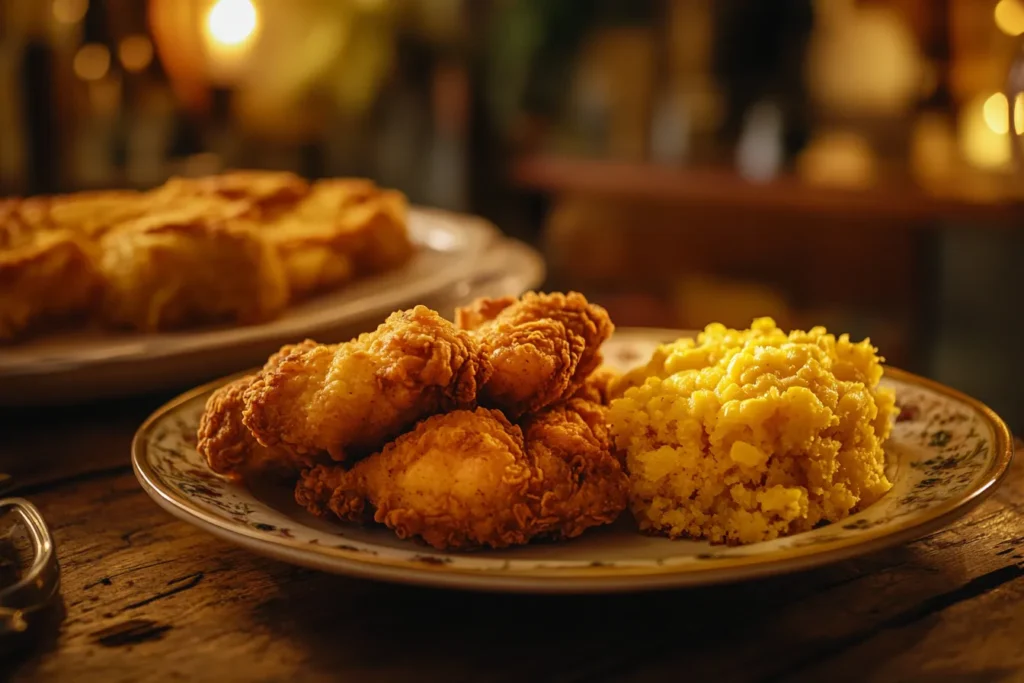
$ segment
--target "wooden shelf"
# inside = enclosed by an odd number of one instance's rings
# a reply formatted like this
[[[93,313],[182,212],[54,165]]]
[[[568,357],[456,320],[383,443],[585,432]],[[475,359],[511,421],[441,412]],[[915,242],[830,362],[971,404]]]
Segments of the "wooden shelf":
[[[1002,227],[1024,227],[1024,194],[1013,195],[1005,189],[1006,183],[988,183],[984,176],[974,175],[969,183],[951,183],[941,191],[928,190],[906,183],[857,190],[812,185],[791,176],[760,183],[747,181],[728,169],[704,168],[684,168],[643,163],[579,159],[541,155],[519,158],[510,168],[510,181],[517,187],[556,194],[569,193],[598,195],[633,200],[689,205],[723,205],[756,210],[798,212],[823,216],[854,213],[866,219],[881,218],[905,220],[908,227],[930,227],[943,220],[961,220]]]

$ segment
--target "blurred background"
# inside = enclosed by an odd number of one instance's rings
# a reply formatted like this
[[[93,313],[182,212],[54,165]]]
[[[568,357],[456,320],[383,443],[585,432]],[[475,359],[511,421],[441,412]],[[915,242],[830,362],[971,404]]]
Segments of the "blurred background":
[[[238,167],[293,170],[309,177],[360,175],[402,190],[416,203],[480,214],[542,250],[549,266],[547,288],[577,288],[609,308],[618,325],[698,328],[713,320],[744,327],[756,315],[771,315],[784,327],[820,325],[873,339],[892,363],[933,377],[986,400],[1019,430],[1024,426],[1020,261],[1024,255],[1024,172],[1014,152],[1024,115],[1012,116],[1005,81],[1024,32],[1023,0],[0,0],[0,196],[121,187],[148,189],[175,175],[200,175]]]

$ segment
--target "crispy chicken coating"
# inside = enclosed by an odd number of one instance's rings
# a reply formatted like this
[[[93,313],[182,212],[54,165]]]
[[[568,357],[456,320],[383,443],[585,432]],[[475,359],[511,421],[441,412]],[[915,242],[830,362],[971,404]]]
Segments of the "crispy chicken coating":
[[[410,310],[394,313],[377,329],[344,344],[304,346],[283,355],[276,365],[263,368],[245,394],[244,422],[264,446],[288,445],[300,454],[326,451],[335,461],[374,451],[422,418],[444,410],[474,406],[479,385],[489,377],[489,364],[481,358],[474,339],[423,305]]]
[[[499,408],[513,418],[536,411],[571,396],[601,363],[600,346],[611,334],[614,328],[607,313],[602,307],[589,303],[584,296],[576,292],[545,294],[529,292],[521,298],[483,299],[456,312],[456,323],[460,328],[472,330],[480,342],[483,353],[493,367],[493,374],[481,390],[481,405]]]
[[[20,246],[0,251],[0,342],[13,340],[27,331],[45,324],[69,318],[84,317],[93,305],[99,294],[101,281],[95,260],[87,244],[70,231],[63,230],[39,234],[25,240],[17,238]],[[12,231],[9,238],[13,243],[16,239]]]
[[[317,455],[301,455],[281,444],[269,447],[260,444],[243,422],[244,394],[256,376],[249,375],[233,381],[217,389],[208,400],[200,420],[197,436],[197,450],[206,459],[212,471],[238,479],[261,473],[269,473],[285,475],[297,475],[301,469],[310,467],[318,460]],[[314,342],[308,340],[299,344],[286,346],[269,358],[266,367],[274,367],[293,350],[317,346]]]
[[[394,530],[400,538],[419,538],[437,549],[467,549],[485,546],[497,548],[524,544],[537,537],[565,539],[577,536],[588,528],[613,522],[626,506],[628,482],[618,462],[611,456],[608,429],[604,422],[604,408],[581,400],[573,400],[525,420],[522,427],[511,424],[500,411],[490,409],[460,410],[428,418],[376,454],[357,463],[347,473],[338,466],[315,468],[305,473],[296,490],[296,501],[321,515],[325,506],[346,521],[372,518]]]
[[[612,390],[620,375],[614,370],[606,366],[602,366],[589,375],[573,395],[573,398],[581,398],[594,403],[607,406],[612,397]]]
[[[280,313],[287,303],[289,294],[284,272],[276,253],[256,232],[251,224],[233,215],[231,207],[196,202],[157,212],[114,230],[102,240],[101,269],[105,282],[103,316],[110,324],[146,331],[180,328],[202,323],[221,322],[253,323],[269,319]]]
[[[413,245],[408,236],[405,198],[400,193],[380,190],[371,181],[355,179],[336,179],[317,182],[308,194],[289,212],[266,224],[262,233],[281,255],[294,298],[300,299],[315,293],[335,288],[356,276],[375,273],[399,266],[413,255]]]
[[[370,180],[342,178],[310,182],[288,172],[240,171],[199,178],[174,178],[150,192],[107,191],[0,200],[0,302],[0,338],[21,337],[41,320],[90,317],[112,326],[151,331],[182,328],[220,322],[242,324],[261,322],[279,315],[289,303],[341,287],[354,278],[399,267],[411,258],[415,249],[408,232],[407,203],[402,193],[380,189]],[[53,279],[55,271],[72,271],[87,259],[69,256],[77,243],[93,262],[105,295],[96,297],[96,287],[81,288],[82,278]],[[11,287],[32,280],[29,297]],[[47,293],[39,293],[42,274],[49,278]]]

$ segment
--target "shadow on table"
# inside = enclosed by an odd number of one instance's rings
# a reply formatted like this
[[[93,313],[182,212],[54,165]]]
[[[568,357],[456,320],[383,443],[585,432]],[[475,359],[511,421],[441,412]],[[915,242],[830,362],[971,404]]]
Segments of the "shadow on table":
[[[876,663],[882,664],[927,636],[939,612],[976,590],[961,572],[937,569],[929,557],[910,548],[898,548],[819,570],[735,585],[650,593],[597,596],[544,596],[455,592],[344,579],[308,572],[299,580],[278,582],[278,594],[259,605],[257,619],[308,654],[317,667],[352,666],[374,670],[417,662],[417,670],[439,677],[470,672],[490,680],[590,680],[594,679],[669,680],[684,672],[694,680],[813,680],[822,664],[850,660],[849,678],[830,665],[829,680],[868,680]],[[332,647],[341,637],[347,644],[344,648]]]

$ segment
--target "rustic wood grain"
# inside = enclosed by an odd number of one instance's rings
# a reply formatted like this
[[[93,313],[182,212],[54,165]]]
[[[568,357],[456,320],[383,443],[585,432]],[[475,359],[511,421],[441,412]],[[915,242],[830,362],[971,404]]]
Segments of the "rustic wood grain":
[[[128,406],[115,418],[69,412],[44,449],[22,435],[5,442],[8,454],[33,457],[44,471],[32,473],[23,462],[21,476],[32,478],[27,490],[53,528],[63,573],[64,618],[58,627],[42,632],[34,647],[0,664],[15,681],[439,681],[561,681],[570,682],[694,680],[737,681],[1024,681],[1024,461],[1018,461],[995,496],[958,524],[909,545],[808,573],[718,588],[620,596],[514,596],[452,592],[375,583],[317,573],[253,555],[172,518],[143,494],[128,466],[127,446],[136,417],[158,401]]]

